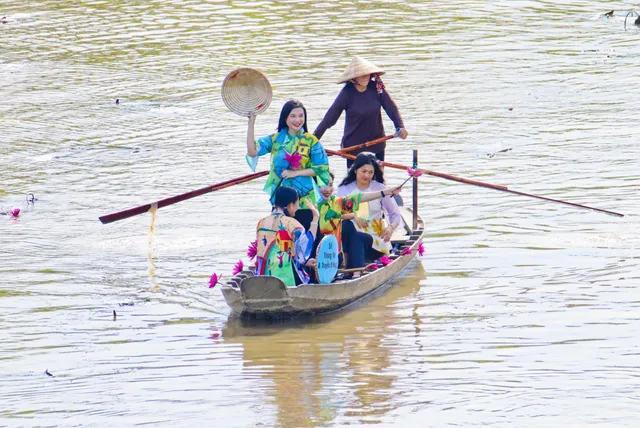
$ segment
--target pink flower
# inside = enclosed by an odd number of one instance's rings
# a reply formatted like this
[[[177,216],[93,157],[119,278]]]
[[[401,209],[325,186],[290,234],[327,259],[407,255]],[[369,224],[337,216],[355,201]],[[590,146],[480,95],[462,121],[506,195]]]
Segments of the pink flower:
[[[419,169],[415,168],[408,168],[407,171],[408,175],[412,177],[417,178],[423,175],[423,174]]]
[[[233,275],[236,275],[242,271],[244,267],[242,260],[239,260],[235,266],[232,272]]]
[[[381,256],[380,258],[380,262],[385,266],[386,266],[392,263],[392,261],[389,257],[385,256]]]
[[[20,213],[20,209],[18,208],[13,208],[8,211],[8,213],[14,217],[18,217]]]
[[[251,242],[247,250],[247,256],[252,260],[256,257],[257,253],[257,240]]]
[[[418,253],[421,257],[424,256],[425,250],[423,242],[421,241],[419,244],[418,249]]]
[[[300,162],[302,158],[300,154],[297,152],[292,153],[294,154],[285,153],[285,159],[290,165],[293,170],[300,168],[301,165]]]
[[[210,278],[209,283],[209,288],[214,288],[222,277],[221,275],[219,276],[215,273],[213,273]]]
[[[409,247],[408,247],[403,250],[402,251],[400,254],[401,256],[405,255],[409,255],[412,254],[412,249]]]
[[[374,271],[378,269],[378,265],[376,263],[372,263],[366,266],[365,266],[364,270],[369,270]]]

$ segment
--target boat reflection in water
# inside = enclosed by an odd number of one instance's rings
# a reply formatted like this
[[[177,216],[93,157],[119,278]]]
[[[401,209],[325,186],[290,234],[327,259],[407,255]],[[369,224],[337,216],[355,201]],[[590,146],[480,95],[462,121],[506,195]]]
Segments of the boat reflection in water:
[[[420,319],[412,316],[413,302],[426,275],[421,263],[417,262],[408,267],[403,275],[381,290],[341,312],[305,319],[273,321],[269,322],[230,317],[221,333],[226,343],[243,345],[243,377],[253,378],[257,375],[271,382],[256,382],[256,391],[265,395],[265,403],[276,403],[278,424],[289,427],[322,426],[332,422],[375,422],[395,407],[392,402],[396,377],[388,370],[394,362],[397,366],[403,357],[399,345],[398,324],[418,324]]]

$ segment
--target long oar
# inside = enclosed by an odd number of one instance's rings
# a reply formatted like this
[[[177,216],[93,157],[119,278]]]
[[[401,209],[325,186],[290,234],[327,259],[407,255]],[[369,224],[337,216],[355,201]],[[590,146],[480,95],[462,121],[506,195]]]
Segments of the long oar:
[[[373,140],[354,146],[348,147],[349,148],[344,148],[340,150],[340,153],[346,153],[359,149],[379,144],[395,137],[397,135],[393,134],[395,135],[391,135],[383,137]]]
[[[421,168],[418,168],[422,173],[462,183],[506,192],[518,195],[525,196],[547,201],[559,203],[572,206],[596,211],[620,217],[624,217],[624,214],[565,201],[541,196],[509,189],[505,186],[496,185],[468,179]],[[355,156],[337,151],[326,149],[328,154],[340,156],[349,159],[355,159]],[[380,162],[382,165],[398,169],[407,170],[409,167],[403,165],[386,162]]]
[[[104,224],[106,224],[124,219],[141,214],[145,213],[154,205],[158,208],[164,207],[214,191],[220,190],[231,186],[249,181],[269,174],[269,171],[263,171],[251,174],[195,190],[179,195],[161,200],[153,203],[144,205],[118,212],[99,217],[100,221]]]

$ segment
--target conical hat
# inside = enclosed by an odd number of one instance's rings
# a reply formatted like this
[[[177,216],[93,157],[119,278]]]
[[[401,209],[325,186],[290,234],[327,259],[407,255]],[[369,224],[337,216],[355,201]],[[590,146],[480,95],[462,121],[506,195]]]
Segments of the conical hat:
[[[337,83],[344,83],[348,81],[357,77],[369,74],[376,74],[383,75],[385,72],[381,69],[370,62],[358,56],[354,56],[351,62],[339,79]]]
[[[268,108],[272,98],[272,88],[266,76],[257,70],[249,68],[239,68],[229,73],[225,78],[222,84],[222,97],[223,101],[229,110],[242,116],[248,117],[252,112],[256,114],[263,112]]]

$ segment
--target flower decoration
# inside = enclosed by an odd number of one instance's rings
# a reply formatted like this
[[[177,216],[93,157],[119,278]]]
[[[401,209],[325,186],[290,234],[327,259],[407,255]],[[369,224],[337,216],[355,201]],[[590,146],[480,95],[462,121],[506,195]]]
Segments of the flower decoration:
[[[424,256],[425,250],[423,242],[420,242],[418,248],[418,253],[421,257]]]
[[[216,273],[213,273],[210,278],[209,283],[209,289],[214,288],[222,277],[221,275],[217,275]]]
[[[302,158],[300,154],[297,152],[292,153],[294,154],[285,153],[285,159],[290,165],[293,170],[300,168],[301,166],[300,162]]]
[[[20,213],[20,209],[18,208],[13,208],[8,211],[9,214],[15,218],[19,216]]]
[[[247,256],[252,260],[256,257],[257,253],[257,239],[249,244],[247,251]]]
[[[410,247],[406,247],[408,248],[403,249],[401,253],[400,254],[401,256],[405,255],[409,255],[412,254],[412,249]]]
[[[385,266],[386,266],[392,263],[392,261],[389,257],[385,256],[381,256],[380,258],[380,262]]]
[[[244,267],[242,260],[239,260],[235,266],[232,272],[233,275],[236,275],[242,271]]]
[[[353,199],[349,199],[351,198],[344,200],[344,205],[345,211],[352,211],[353,209],[354,203]]]
[[[365,272],[367,270],[374,271],[378,269],[378,265],[376,263],[372,263],[364,267]]]
[[[421,171],[417,168],[408,168],[407,171],[410,177],[417,178],[423,175],[422,171]]]

